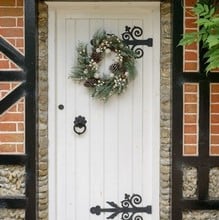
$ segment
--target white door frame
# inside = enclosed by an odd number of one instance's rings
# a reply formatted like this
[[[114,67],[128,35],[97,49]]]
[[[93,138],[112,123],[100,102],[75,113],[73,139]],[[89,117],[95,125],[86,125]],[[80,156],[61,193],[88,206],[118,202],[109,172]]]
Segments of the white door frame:
[[[56,117],[54,109],[57,108],[55,101],[55,97],[56,91],[55,92],[56,84],[54,74],[56,71],[55,53],[56,37],[55,38],[56,33],[55,29],[56,23],[55,14],[56,16],[56,10],[62,8],[62,9],[72,7],[82,7],[97,4],[97,2],[81,2],[83,3],[75,2],[68,3],[64,2],[47,2],[49,6],[49,23],[48,46],[48,75],[49,89],[48,93],[49,97],[48,109],[49,151],[49,210],[49,220],[52,220],[56,219],[53,213],[56,208],[56,195],[55,191],[56,187],[56,169],[57,171],[56,162],[56,147],[55,138],[57,134],[55,130],[56,122],[55,123]],[[153,191],[152,212],[153,220],[159,220],[160,218],[159,202],[160,200],[159,194],[160,190],[160,3],[156,2],[134,2],[98,2],[98,4],[118,4],[118,7],[121,7],[126,4],[130,4],[130,7],[139,7],[146,4],[148,8],[150,7],[154,10],[153,17],[153,26],[156,30],[156,33],[153,37],[153,45],[154,49],[153,62],[153,112],[155,116],[153,123],[152,131],[153,139],[153,167],[152,165],[153,173]]]

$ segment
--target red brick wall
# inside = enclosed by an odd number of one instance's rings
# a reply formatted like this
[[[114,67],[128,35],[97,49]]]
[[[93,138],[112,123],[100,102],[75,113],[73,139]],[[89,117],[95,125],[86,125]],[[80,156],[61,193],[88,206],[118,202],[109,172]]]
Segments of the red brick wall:
[[[12,106],[2,114],[0,116],[0,153],[24,153],[25,149],[24,142],[24,122],[25,118],[24,105],[25,100],[22,97],[17,103]],[[22,53],[24,53],[24,4],[23,0],[0,0],[0,36],[2,37],[13,46]],[[20,82],[0,82],[0,101],[11,92],[14,88],[20,84]],[[0,51],[0,71],[15,70],[19,70],[19,68],[4,55]]]
[[[184,87],[183,98],[183,139],[183,154],[187,156],[194,156],[198,155],[199,148],[198,145],[199,125],[198,127],[199,113],[198,111],[199,107],[198,97],[199,91],[199,87],[198,83],[185,83],[183,89]],[[210,107],[209,105],[210,112],[210,125],[209,141],[210,139],[209,148],[209,154],[213,156],[219,155],[219,83],[210,83]],[[189,72],[198,73],[199,69],[199,51],[197,43],[189,46],[185,46],[183,50],[183,72]],[[193,22],[197,19],[191,10],[197,0],[184,0],[184,32],[197,31],[197,25]]]
[[[184,47],[183,54],[184,58],[183,67],[184,72],[197,72],[199,69],[199,55],[198,57],[199,51],[198,44],[194,43],[193,45],[189,45]],[[197,26],[195,23],[196,17],[194,13],[192,12],[192,8],[196,2],[196,0],[185,0],[184,3],[184,33],[190,32],[197,31]]]
[[[217,83],[212,83],[210,87],[210,123],[211,121],[210,128],[210,154],[213,155],[219,155],[219,84]]]
[[[183,122],[183,130],[184,134],[183,139],[183,151],[184,155],[193,156],[198,155],[198,115],[199,107],[198,102],[199,98],[198,96],[199,92],[199,88],[198,83],[185,83],[183,88],[183,92],[184,96],[183,101],[184,105],[183,106],[183,111],[184,115]]]
[[[24,23],[23,0],[1,0],[0,3],[0,36],[2,36],[10,43],[17,48],[20,52],[24,53],[24,27],[23,29]],[[15,69],[18,67],[13,63],[6,57],[0,52],[0,68],[3,69]]]

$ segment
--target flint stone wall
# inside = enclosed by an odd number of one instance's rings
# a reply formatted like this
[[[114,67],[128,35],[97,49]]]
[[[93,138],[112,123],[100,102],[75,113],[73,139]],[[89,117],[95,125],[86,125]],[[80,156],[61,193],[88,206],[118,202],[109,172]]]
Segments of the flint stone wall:
[[[171,199],[171,73],[172,75],[171,68],[171,46],[172,40],[171,17],[171,3],[168,1],[164,1],[161,5],[161,57],[160,55],[161,61],[161,84],[160,89],[161,93],[160,102],[161,107],[160,118],[161,145],[160,148],[160,220],[166,220],[170,219],[171,205],[170,203]]]
[[[39,142],[38,149],[38,220],[48,220],[48,48],[47,50],[48,44],[48,8],[46,4],[42,2],[38,2],[38,47],[39,49],[38,53],[39,57],[38,62],[38,122],[39,128],[38,137],[39,135],[38,144]]]

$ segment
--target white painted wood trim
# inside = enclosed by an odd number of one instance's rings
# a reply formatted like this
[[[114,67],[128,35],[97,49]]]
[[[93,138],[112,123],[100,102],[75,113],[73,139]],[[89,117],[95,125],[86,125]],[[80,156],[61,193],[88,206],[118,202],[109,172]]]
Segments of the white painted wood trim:
[[[61,2],[63,1],[57,2],[52,2],[44,1],[47,3],[49,7],[49,9],[68,9],[72,10],[73,7],[71,6],[74,6],[74,9],[78,10],[78,8],[89,8],[89,9],[94,6],[96,7],[97,2],[101,6],[107,6],[105,7],[115,6],[115,2],[117,4],[120,9],[123,5],[124,6],[130,5],[130,7],[139,7],[141,8],[146,6],[147,8],[148,9],[153,8],[156,6],[160,6],[160,2],[140,2],[136,1],[128,2],[122,2],[118,1],[110,2],[98,1],[88,2]]]
[[[153,104],[153,108],[154,116],[152,125],[155,126],[152,128],[153,136],[153,163],[152,167],[153,171],[153,192],[152,205],[153,203],[152,212],[152,219],[157,220],[161,219],[160,218],[160,203],[159,205],[160,199],[160,9],[158,10],[154,10],[153,13],[153,26],[156,27],[156,33],[153,37],[153,45],[155,53],[153,56],[153,90],[154,88],[153,95],[153,100],[154,98]]]
[[[56,120],[55,113],[55,108],[57,107],[55,101],[55,86],[55,72],[56,70],[54,60],[55,62],[55,29],[56,23],[55,14],[56,14],[54,9],[50,8],[49,11],[49,21],[48,19],[49,24],[48,41],[48,81],[49,83],[48,88],[48,93],[49,97],[48,102],[48,139],[49,139],[48,143],[49,147],[48,150],[49,154],[48,156],[49,164],[48,162],[49,172],[48,170],[49,184],[49,218],[50,220],[54,220],[56,219],[54,209],[55,211],[56,206],[55,201],[56,203],[56,194],[54,193],[56,189],[56,184],[55,180],[56,172],[56,165],[55,161],[56,155],[56,143],[55,138],[56,134],[55,129],[55,118]]]

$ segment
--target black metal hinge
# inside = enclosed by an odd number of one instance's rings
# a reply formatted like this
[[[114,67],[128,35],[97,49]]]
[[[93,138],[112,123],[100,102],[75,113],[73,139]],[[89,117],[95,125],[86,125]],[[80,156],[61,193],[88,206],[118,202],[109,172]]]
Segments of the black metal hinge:
[[[153,45],[153,40],[152,38],[144,39],[137,39],[143,35],[143,30],[141,27],[137,26],[135,26],[132,28],[128,26],[125,27],[125,31],[122,35],[123,42],[127,45],[131,47],[131,48],[136,54],[136,58],[142,58],[144,54],[144,52],[142,48],[136,47],[139,46],[145,46],[152,47]]]
[[[112,213],[111,215],[106,218],[109,219],[113,219],[120,214],[121,214],[121,220],[143,220],[143,217],[140,215],[138,214],[143,213],[151,214],[152,212],[152,208],[150,205],[143,207],[139,207],[142,201],[142,197],[140,195],[136,194],[134,194],[131,196],[127,194],[125,194],[125,198],[122,202],[121,200],[121,206],[117,205],[115,202],[111,202],[107,201],[107,205],[108,204],[112,207],[110,208],[101,208],[100,206],[92,207],[89,211],[93,214],[99,215],[102,213],[107,213],[105,212]]]

